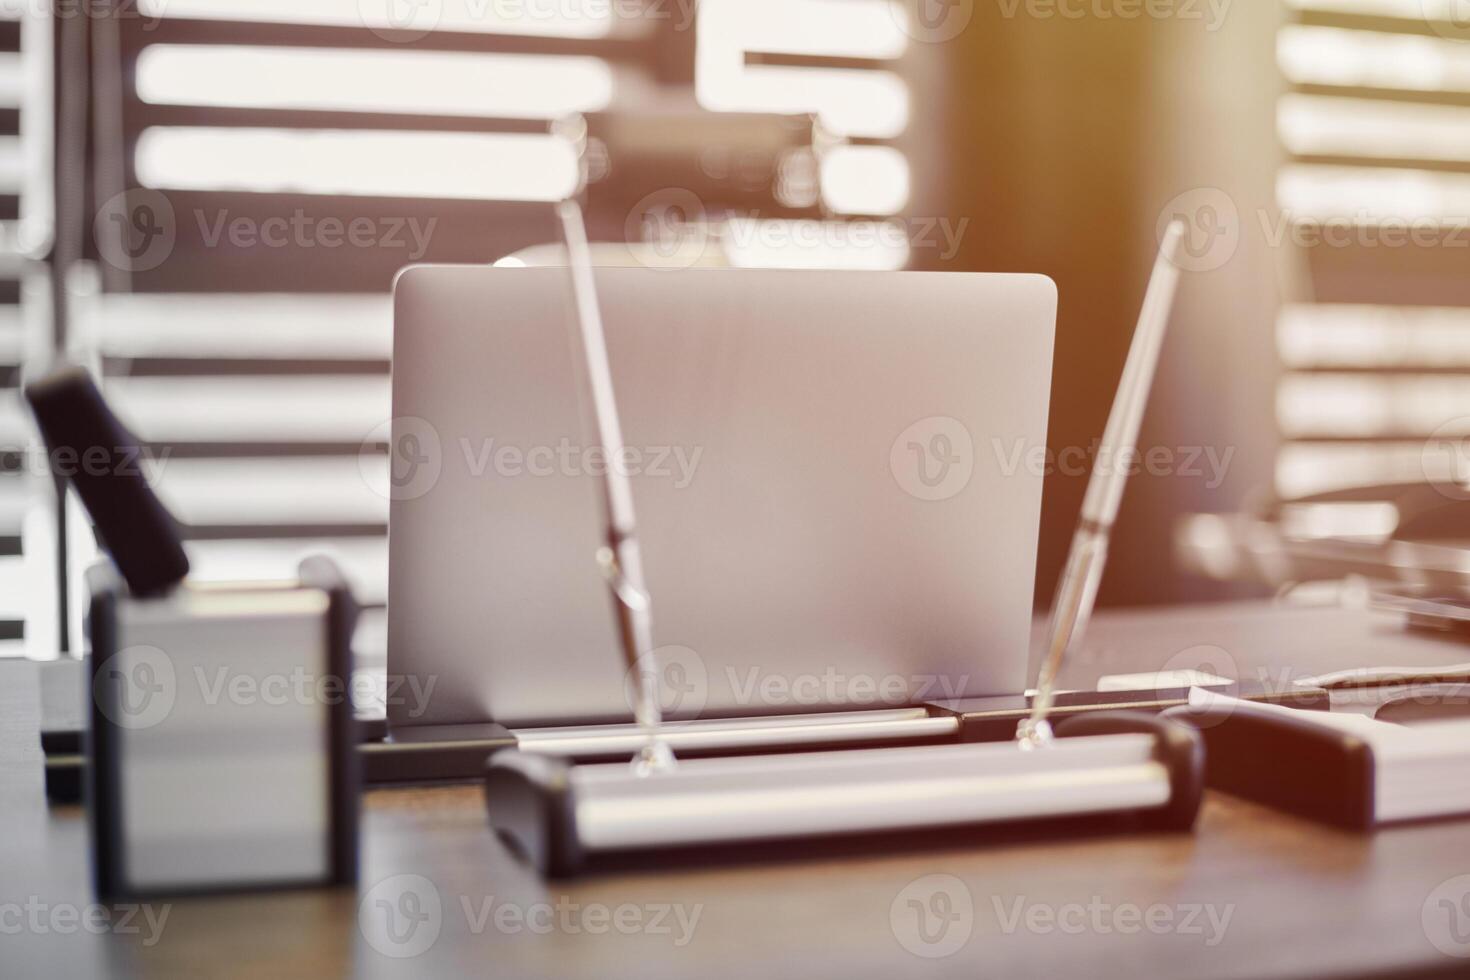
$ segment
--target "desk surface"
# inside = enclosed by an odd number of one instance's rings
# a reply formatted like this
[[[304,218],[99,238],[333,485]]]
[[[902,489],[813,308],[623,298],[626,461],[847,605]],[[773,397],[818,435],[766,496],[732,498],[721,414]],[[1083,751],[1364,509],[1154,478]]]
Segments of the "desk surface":
[[[78,807],[47,809],[42,790],[35,664],[0,662],[0,971],[6,978],[120,976],[296,976],[713,977],[1172,977],[1468,975],[1470,963],[1438,952],[1428,935],[1446,926],[1435,889],[1470,870],[1470,821],[1434,823],[1357,836],[1294,819],[1233,798],[1211,793],[1195,835],[1025,835],[997,840],[980,831],[925,836],[897,848],[868,841],[791,847],[772,857],[612,871],[568,882],[542,882],[490,835],[478,787],[374,791],[364,800],[362,889],[179,900],[132,915],[117,909],[108,929],[89,911],[85,825]],[[1150,670],[1224,656],[1248,679],[1371,663],[1444,664],[1467,660],[1470,648],[1434,638],[1410,638],[1361,614],[1240,606],[1105,615],[1094,626],[1090,648],[1063,680],[1082,687],[1103,673]],[[367,914],[387,914],[378,898],[401,907],[405,888],[441,907],[399,951],[427,945],[416,957],[392,958],[377,952],[358,925],[360,895]]]

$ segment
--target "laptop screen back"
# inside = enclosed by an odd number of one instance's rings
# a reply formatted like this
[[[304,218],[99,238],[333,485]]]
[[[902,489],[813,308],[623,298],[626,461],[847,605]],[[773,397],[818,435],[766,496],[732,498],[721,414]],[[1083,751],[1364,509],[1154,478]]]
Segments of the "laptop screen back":
[[[1046,437],[1056,292],[1044,277],[963,274],[607,269],[596,274],[628,453],[611,462],[587,447],[566,270],[420,266],[404,272],[396,285],[388,672],[433,685],[424,710],[389,703],[392,725],[498,722],[519,727],[628,720],[632,716],[611,601],[593,556],[604,539],[598,481],[601,466],[622,465],[632,477],[664,685],[664,706],[674,718],[770,715],[911,704],[933,699],[1024,690]]]

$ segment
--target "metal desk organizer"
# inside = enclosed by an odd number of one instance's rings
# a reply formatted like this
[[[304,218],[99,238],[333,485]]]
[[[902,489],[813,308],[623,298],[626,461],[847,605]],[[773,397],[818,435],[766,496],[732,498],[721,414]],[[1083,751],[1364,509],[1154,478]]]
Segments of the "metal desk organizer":
[[[663,723],[659,706],[659,670],[652,651],[652,604],[641,575],[631,488],[611,466],[602,483],[606,540],[595,556],[608,584],[634,700],[636,728],[543,734],[566,743],[561,753],[532,739],[492,755],[485,772],[486,799],[492,826],[541,870],[552,875],[575,874],[601,854],[1118,813],[1140,813],[1148,826],[1187,831],[1195,822],[1203,787],[1203,748],[1198,733],[1161,717],[1129,712],[1090,714],[1063,722],[1053,738],[1050,721],[1057,670],[1085,627],[1105,558],[1107,534],[1121,497],[1121,484],[1095,474],[1063,588],[1039,689],[1014,739],[974,745],[985,716],[973,704],[927,705],[904,712],[846,712],[842,716]],[[584,375],[588,429],[609,457],[620,451],[622,439],[586,236],[579,207],[571,200],[560,205],[577,320],[573,340]],[[1105,441],[1115,448],[1134,444],[1179,276],[1173,261],[1183,229],[1175,226],[1166,235]],[[599,741],[633,755],[633,763],[579,764],[572,760],[599,756]],[[704,751],[779,751],[675,761],[674,749],[685,745]],[[949,740],[961,743],[893,746],[904,733],[917,740]],[[854,746],[838,751],[792,751],[824,744]]]
[[[350,640],[357,613],[349,588],[331,560],[313,557],[300,564],[297,582],[234,586],[180,585],[155,597],[135,598],[112,569],[101,565],[89,571],[91,655],[87,691],[90,721],[86,739],[86,790],[97,894],[109,898],[301,886],[352,885],[357,877],[358,772],[352,702]]]

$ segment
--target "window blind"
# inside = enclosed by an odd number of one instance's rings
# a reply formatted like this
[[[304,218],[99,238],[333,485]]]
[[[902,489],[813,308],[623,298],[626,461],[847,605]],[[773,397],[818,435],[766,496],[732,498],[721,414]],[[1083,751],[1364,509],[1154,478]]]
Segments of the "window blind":
[[[25,369],[44,354],[50,340],[48,271],[43,259],[49,247],[52,222],[52,101],[53,43],[50,18],[38,5],[20,0],[0,0],[0,656],[15,656],[27,651],[55,650],[58,571],[54,538],[54,501],[43,455],[19,393]]]
[[[909,128],[911,95],[901,62],[909,47],[900,8],[886,0],[651,0],[642,4],[536,0],[511,5],[455,0],[412,8],[431,20],[397,19],[391,6],[345,0],[144,0],[107,24],[117,52],[113,90],[116,139],[96,139],[96,276],[75,276],[70,343],[97,358],[118,413],[150,444],[159,492],[184,522],[191,559],[205,579],[285,575],[302,552],[321,549],[338,555],[370,607],[386,599],[387,456],[363,441],[388,419],[392,275],[414,260],[485,262],[558,238],[546,202],[566,193],[576,181],[575,149],[551,122],[575,111],[649,117],[681,104],[709,114],[812,113],[818,119],[821,200],[749,215],[751,222],[883,220],[900,215],[909,199],[909,161],[897,143]],[[871,267],[872,258],[838,251],[814,263]],[[793,264],[778,248],[746,256],[745,264]],[[906,261],[882,241],[886,268]]]
[[[1277,392],[1277,413],[1284,442],[1277,463],[1278,490],[1286,497],[1359,486],[1454,478],[1457,453],[1440,451],[1470,436],[1470,26],[1453,0],[1288,0],[1286,21],[1278,36],[1278,62],[1289,88],[1277,105],[1279,134],[1290,160],[1278,176],[1278,197],[1285,225],[1306,264],[1308,292],[1284,306],[1276,329],[1284,373]]]

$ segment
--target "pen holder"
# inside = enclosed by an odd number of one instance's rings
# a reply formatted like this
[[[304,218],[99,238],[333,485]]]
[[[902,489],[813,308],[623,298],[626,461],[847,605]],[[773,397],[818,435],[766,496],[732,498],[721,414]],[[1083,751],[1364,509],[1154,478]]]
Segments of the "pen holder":
[[[184,584],[159,597],[135,598],[109,566],[89,572],[91,659],[88,673],[87,802],[97,893],[105,898],[355,883],[358,779],[353,733],[351,636],[357,614],[349,588],[331,560],[313,557],[300,564],[297,581],[256,585],[205,586]]]
[[[606,855],[868,833],[926,833],[938,828],[1130,814],[1150,830],[1187,831],[1193,827],[1202,799],[1205,755],[1200,735],[1188,726],[1146,714],[1123,712],[1068,719],[1058,726],[1056,744],[1037,750],[1024,749],[1014,741],[684,759],[673,769],[641,776],[627,762],[579,766],[567,760],[518,748],[500,750],[487,762],[485,788],[490,825],[537,869],[550,876],[573,876]]]

